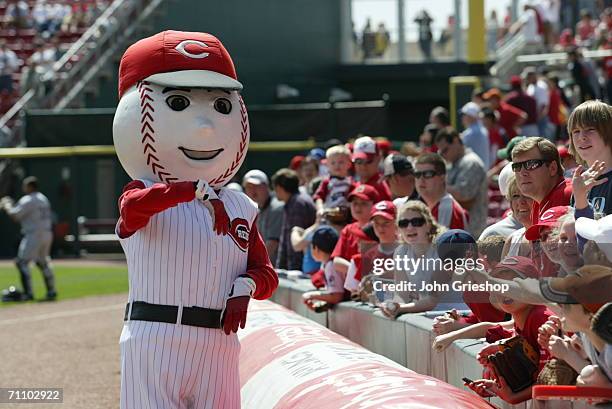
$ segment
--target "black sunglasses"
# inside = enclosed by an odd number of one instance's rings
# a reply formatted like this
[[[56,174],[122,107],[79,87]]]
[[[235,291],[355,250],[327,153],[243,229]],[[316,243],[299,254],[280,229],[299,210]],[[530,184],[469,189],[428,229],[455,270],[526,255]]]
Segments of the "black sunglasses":
[[[425,171],[415,171],[414,174],[415,178],[419,179],[422,177],[424,177],[426,179],[430,179],[440,174],[433,170],[427,170]]]
[[[520,172],[523,168],[528,171],[534,170],[542,166],[543,164],[552,162],[551,160],[537,159],[526,160],[528,161],[518,162],[512,162],[512,168],[513,172]]]
[[[415,227],[420,227],[422,226],[426,223],[426,219],[422,217],[416,217],[418,218],[408,219],[400,219],[398,222],[398,226],[401,228],[405,228],[412,224]]]

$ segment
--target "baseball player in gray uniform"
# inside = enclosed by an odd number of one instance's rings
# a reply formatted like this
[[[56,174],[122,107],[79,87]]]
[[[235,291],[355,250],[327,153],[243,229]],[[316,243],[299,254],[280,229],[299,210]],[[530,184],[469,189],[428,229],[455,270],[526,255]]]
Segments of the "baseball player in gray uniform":
[[[16,265],[20,273],[23,289],[21,300],[25,301],[33,299],[32,283],[29,262],[34,261],[43,274],[47,290],[47,300],[54,300],[57,296],[53,271],[50,262],[50,251],[53,239],[50,203],[46,196],[39,191],[39,185],[36,177],[28,177],[24,179],[22,187],[25,194],[15,205],[9,197],[2,198],[1,208],[14,220],[20,223],[23,236],[19,246]]]

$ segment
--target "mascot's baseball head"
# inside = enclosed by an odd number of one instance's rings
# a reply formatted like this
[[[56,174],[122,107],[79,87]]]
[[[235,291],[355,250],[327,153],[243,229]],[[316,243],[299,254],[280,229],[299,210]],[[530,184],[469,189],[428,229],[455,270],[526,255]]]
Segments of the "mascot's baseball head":
[[[217,37],[206,33],[165,31],[139,41],[129,47],[122,57],[119,72],[119,101],[113,124],[114,144],[121,164],[132,178],[167,183],[204,179],[213,187],[223,187],[239,169],[245,157],[249,141],[249,128],[246,108],[239,93],[243,86],[238,81],[232,58]]]

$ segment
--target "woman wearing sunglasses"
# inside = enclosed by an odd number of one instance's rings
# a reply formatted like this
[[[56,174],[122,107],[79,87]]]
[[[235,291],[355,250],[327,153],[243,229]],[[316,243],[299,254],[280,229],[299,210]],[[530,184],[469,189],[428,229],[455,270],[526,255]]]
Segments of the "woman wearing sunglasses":
[[[395,292],[394,301],[384,303],[381,308],[383,313],[390,318],[394,318],[402,314],[422,312],[433,310],[439,302],[440,296],[435,292],[421,290],[424,285],[434,283],[447,283],[451,276],[439,269],[440,261],[434,245],[435,237],[445,229],[435,221],[428,207],[420,201],[409,201],[398,209],[397,222],[401,243],[394,253],[395,268],[394,275],[394,284],[406,287],[411,284],[410,289]]]

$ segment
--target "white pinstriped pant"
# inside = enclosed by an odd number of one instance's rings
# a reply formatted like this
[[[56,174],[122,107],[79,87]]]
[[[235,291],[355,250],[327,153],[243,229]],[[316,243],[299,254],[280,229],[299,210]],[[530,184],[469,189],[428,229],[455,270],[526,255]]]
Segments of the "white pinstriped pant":
[[[121,353],[121,409],[240,409],[240,383],[238,365],[240,345],[236,334],[227,335],[220,330],[164,323],[139,321],[129,321],[124,326],[120,339]]]

